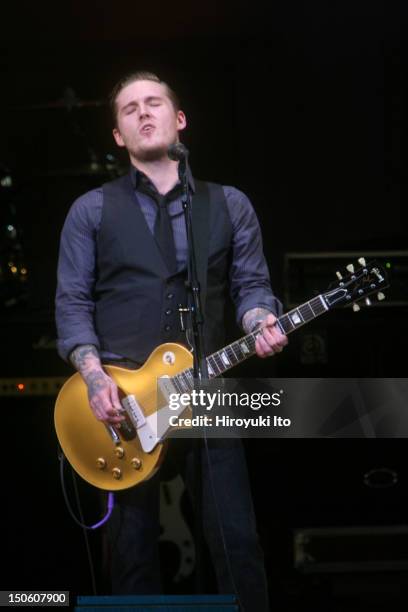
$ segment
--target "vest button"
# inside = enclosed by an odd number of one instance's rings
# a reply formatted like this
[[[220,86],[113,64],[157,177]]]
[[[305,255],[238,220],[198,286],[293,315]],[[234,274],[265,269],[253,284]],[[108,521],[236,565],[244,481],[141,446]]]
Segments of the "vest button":
[[[166,330],[164,331],[169,331],[171,330],[171,326],[167,324],[164,329]]]
[[[172,313],[172,309],[169,308],[165,310],[165,314],[168,315],[170,315]]]
[[[170,292],[171,293],[168,293],[166,297],[168,298],[166,299],[172,299],[174,296],[174,294]]]

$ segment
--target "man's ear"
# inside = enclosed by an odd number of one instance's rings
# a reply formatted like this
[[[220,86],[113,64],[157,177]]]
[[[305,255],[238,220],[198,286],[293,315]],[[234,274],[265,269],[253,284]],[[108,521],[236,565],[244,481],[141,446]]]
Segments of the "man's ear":
[[[187,125],[187,122],[186,117],[183,111],[178,111],[177,114],[177,127],[178,131],[181,131],[185,129]]]
[[[125,147],[125,144],[123,140],[119,130],[115,127],[113,130],[113,134],[116,144],[120,147]]]

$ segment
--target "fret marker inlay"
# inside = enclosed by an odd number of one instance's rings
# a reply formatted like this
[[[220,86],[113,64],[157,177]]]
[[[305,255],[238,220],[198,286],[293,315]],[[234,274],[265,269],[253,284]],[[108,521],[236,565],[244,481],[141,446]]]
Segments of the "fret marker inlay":
[[[222,360],[226,366],[230,366],[231,364],[225,352],[220,353]]]
[[[302,321],[298,313],[296,311],[292,313],[290,313],[290,317],[293,324],[295,325],[299,325],[303,322]]]

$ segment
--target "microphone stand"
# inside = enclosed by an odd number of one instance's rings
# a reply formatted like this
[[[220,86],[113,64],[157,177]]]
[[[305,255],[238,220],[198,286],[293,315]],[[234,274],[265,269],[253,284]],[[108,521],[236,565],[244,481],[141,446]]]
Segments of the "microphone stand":
[[[188,298],[188,309],[191,323],[193,354],[193,365],[194,379],[200,382],[209,378],[204,346],[203,331],[204,318],[201,305],[200,285],[197,274],[196,256],[192,224],[192,204],[188,181],[188,167],[187,154],[180,156],[178,168],[179,178],[182,185],[182,203],[185,217],[188,253],[187,258],[187,277],[186,286]],[[202,447],[201,438],[193,438],[194,475],[195,479],[195,531],[196,554],[196,589],[198,594],[203,593],[204,585],[203,544],[203,513],[202,470],[201,453]]]

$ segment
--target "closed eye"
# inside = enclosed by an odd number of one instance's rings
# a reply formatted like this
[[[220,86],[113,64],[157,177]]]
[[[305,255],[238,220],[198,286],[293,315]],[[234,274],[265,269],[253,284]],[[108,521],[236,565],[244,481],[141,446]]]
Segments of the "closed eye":
[[[121,111],[122,114],[128,115],[132,113],[137,109],[138,105],[136,102],[132,101],[127,104]],[[161,98],[151,96],[145,100],[145,103],[152,107],[157,107],[161,105],[162,105],[163,101]]]

